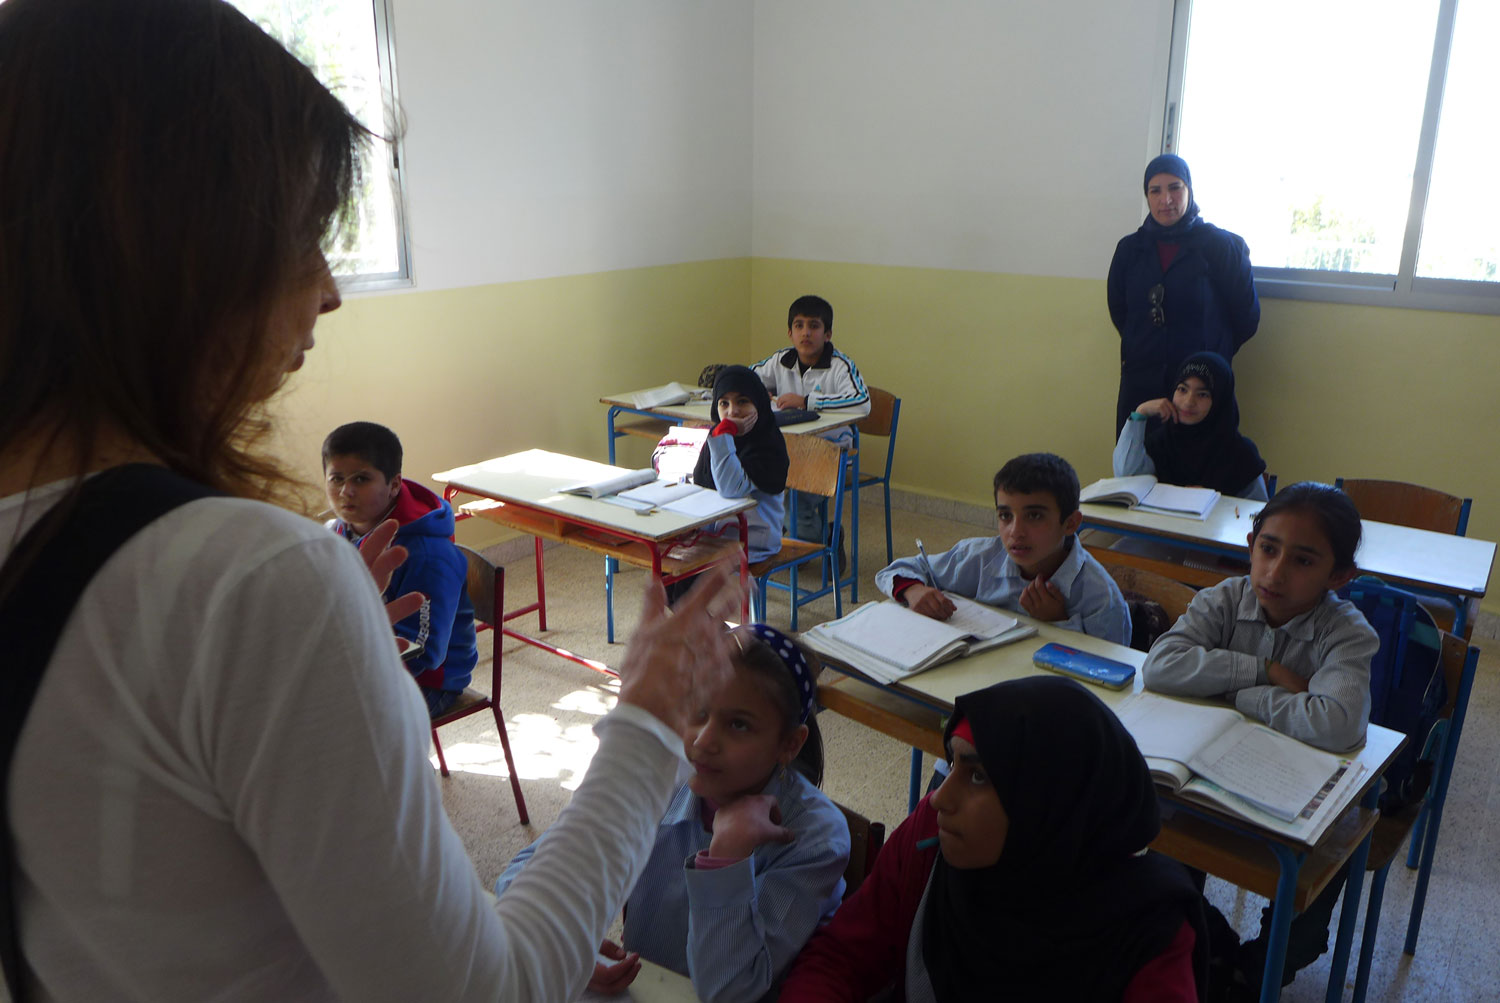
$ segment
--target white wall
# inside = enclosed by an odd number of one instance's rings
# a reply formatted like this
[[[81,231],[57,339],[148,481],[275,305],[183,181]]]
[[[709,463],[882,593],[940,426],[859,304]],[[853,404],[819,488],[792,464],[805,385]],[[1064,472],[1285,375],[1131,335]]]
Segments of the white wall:
[[[860,0],[757,0],[755,7],[754,94],[753,255],[1071,277],[1103,277],[1116,241],[1145,217],[1139,179],[1159,134],[1171,31],[1171,2],[1125,3],[1115,0],[864,2]]]
[[[627,0],[395,0],[393,15],[401,102],[407,119],[405,143],[410,231],[416,288],[427,290],[729,257],[744,257],[749,249],[751,190],[750,122],[753,4],[749,1]]]

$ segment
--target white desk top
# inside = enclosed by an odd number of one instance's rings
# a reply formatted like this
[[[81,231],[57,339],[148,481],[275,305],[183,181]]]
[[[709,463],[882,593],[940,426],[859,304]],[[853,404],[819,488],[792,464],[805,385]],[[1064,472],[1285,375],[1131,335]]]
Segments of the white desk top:
[[[624,993],[612,997],[587,990],[578,1003],[620,1003],[627,1000],[636,1003],[698,1003],[699,998],[694,991],[689,978],[648,961],[642,958],[640,971],[635,979]]]
[[[644,411],[676,421],[690,422],[706,426],[711,425],[708,401],[691,401],[677,405],[665,405],[639,409],[634,403],[633,391],[601,397],[600,403]],[[820,412],[816,420],[782,427],[783,433],[789,435],[812,433],[817,434],[853,424],[863,416],[841,416],[835,412]]]
[[[947,663],[912,676],[892,687],[916,696],[925,702],[951,711],[958,696],[1001,682],[1047,673],[1033,665],[1032,656],[1044,644],[1056,642],[1132,665],[1137,669],[1131,685],[1119,691],[1092,685],[1088,688],[1115,712],[1131,696],[1144,690],[1141,668],[1146,656],[1144,652],[1062,628],[1007,610],[1005,614],[1038,627],[1038,635]],[[1356,752],[1343,754],[1356,760],[1374,775],[1382,770],[1405,736],[1400,733],[1371,723],[1364,743]]]
[[[628,469],[538,449],[533,449],[433,474],[433,480],[476,495],[552,512],[565,518],[640,539],[663,541],[755,506],[753,498],[735,499],[728,513],[705,518],[656,509],[645,515],[603,500],[559,493],[561,487],[623,473]]]
[[[1484,596],[1496,552],[1496,543],[1378,522],[1364,519],[1362,541],[1355,558],[1360,570],[1387,580],[1469,596]],[[1156,514],[1101,504],[1081,504],[1085,525],[1148,533],[1165,541],[1213,545],[1247,557],[1252,517],[1266,503],[1222,496],[1205,521]]]

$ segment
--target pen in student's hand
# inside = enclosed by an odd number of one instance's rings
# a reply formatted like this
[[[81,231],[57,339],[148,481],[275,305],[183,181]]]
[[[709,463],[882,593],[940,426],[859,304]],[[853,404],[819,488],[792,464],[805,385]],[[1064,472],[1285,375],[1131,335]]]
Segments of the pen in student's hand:
[[[915,848],[919,850],[923,850],[931,848],[938,845],[940,841],[940,837],[934,836],[919,841],[915,844]]]
[[[922,542],[919,538],[915,540],[918,550],[920,560],[932,588],[942,591]]]

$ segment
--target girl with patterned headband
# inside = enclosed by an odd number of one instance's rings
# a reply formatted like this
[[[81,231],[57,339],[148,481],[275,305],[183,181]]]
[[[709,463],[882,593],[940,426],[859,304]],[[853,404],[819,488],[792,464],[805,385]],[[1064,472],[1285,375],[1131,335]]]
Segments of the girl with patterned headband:
[[[605,940],[590,988],[603,993],[620,993],[638,974],[640,957],[691,977],[697,995],[706,1001],[772,999],[781,978],[815,929],[830,918],[841,901],[850,846],[846,818],[820,789],[824,754],[815,716],[817,659],[795,640],[768,626],[753,623],[733,629],[729,649],[734,672],[724,686],[708,696],[685,746],[693,771],[660,821],[653,853],[627,904],[622,947]],[[518,854],[497,883],[502,891],[523,868],[535,844]]]

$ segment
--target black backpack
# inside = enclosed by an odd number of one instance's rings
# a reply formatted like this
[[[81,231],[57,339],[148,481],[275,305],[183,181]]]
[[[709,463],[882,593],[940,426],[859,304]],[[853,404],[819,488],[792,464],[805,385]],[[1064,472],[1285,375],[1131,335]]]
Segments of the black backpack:
[[[1436,762],[1428,739],[1448,702],[1448,689],[1443,671],[1441,635],[1432,617],[1413,594],[1388,585],[1375,577],[1362,576],[1340,590],[1340,595],[1354,603],[1380,637],[1380,647],[1371,662],[1371,722],[1406,734],[1407,743],[1384,775],[1387,785],[1378,805],[1383,814],[1393,814],[1410,805],[1419,804],[1430,786]]]

